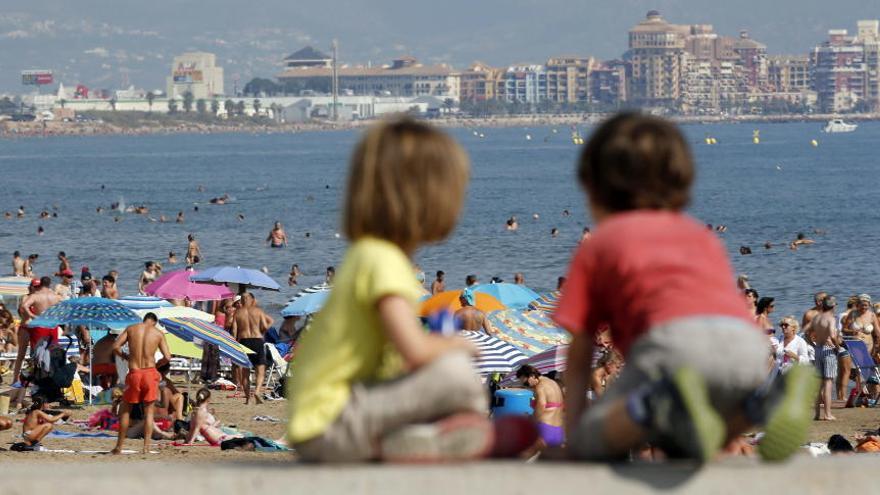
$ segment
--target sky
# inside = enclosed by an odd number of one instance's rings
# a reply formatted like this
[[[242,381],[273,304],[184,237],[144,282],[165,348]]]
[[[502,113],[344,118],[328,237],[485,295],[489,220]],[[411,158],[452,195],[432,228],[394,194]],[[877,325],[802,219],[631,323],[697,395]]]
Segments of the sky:
[[[521,62],[541,63],[553,55],[590,55],[605,59],[620,57],[626,49],[627,30],[654,8],[673,24],[713,24],[717,33],[734,36],[746,28],[754,38],[767,44],[770,54],[804,54],[825,37],[828,29],[844,28],[854,32],[857,19],[880,19],[880,1],[874,0],[511,0],[257,0],[246,2],[239,0],[0,0],[0,93],[21,93],[20,70],[50,68],[64,85],[84,84],[89,87],[115,89],[132,85],[146,89],[163,89],[173,56],[183,51],[198,50],[214,52],[225,71],[227,92],[256,76],[271,78],[280,71],[282,58],[308,44],[328,52],[332,38],[339,40],[341,62],[382,64],[401,54],[413,55],[423,63],[446,63],[461,69],[478,60],[498,67]]]

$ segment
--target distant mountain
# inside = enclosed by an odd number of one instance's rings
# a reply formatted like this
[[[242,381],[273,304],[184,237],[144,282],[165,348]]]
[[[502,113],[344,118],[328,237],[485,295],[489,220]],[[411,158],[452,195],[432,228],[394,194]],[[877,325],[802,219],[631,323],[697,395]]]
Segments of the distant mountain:
[[[579,54],[610,58],[620,56],[626,49],[626,31],[651,9],[658,9],[672,23],[712,23],[718,32],[733,35],[747,28],[753,37],[767,44],[771,53],[805,53],[832,28],[854,29],[856,19],[880,17],[878,0],[741,0],[737,2],[702,0],[448,0],[441,2],[390,0],[260,0],[256,2],[231,1],[153,0],[146,2],[91,0],[34,0],[30,2],[5,2],[0,14],[0,92],[21,92],[19,70],[35,68],[53,69],[66,86],[80,83],[99,88],[115,88],[130,84],[149,89],[163,88],[172,56],[186,50],[204,50],[216,53],[227,74],[227,90],[244,85],[252,76],[275,76],[284,57],[308,44],[327,52],[332,38],[339,38],[341,62],[382,64],[401,54],[410,54],[425,62],[445,62],[461,68],[476,60],[499,65],[525,61],[542,63],[550,55]]]

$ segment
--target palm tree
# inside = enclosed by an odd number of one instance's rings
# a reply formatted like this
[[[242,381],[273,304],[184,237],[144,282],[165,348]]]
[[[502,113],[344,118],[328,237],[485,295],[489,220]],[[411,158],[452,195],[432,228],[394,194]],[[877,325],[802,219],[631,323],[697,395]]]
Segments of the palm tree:
[[[244,114],[245,110],[245,104],[243,100],[239,100],[235,105],[235,111],[238,116],[240,116]]]
[[[63,110],[65,107],[66,103],[66,99],[62,98],[59,101],[60,106]]]
[[[203,99],[198,99],[196,103],[196,108],[198,113],[200,114],[204,114],[207,110],[207,105],[205,100]]]
[[[148,103],[149,110],[150,114],[152,112],[152,108],[155,97],[155,95],[152,91],[148,91],[146,94],[146,99]]]
[[[220,108],[220,104],[218,100],[214,99],[212,99],[211,104],[211,111],[214,117],[216,117],[218,113]]]
[[[254,113],[255,117],[258,114],[261,107],[261,103],[259,99],[255,99],[252,106],[253,106]]]
[[[191,111],[193,107],[194,97],[191,91],[186,91],[183,95],[183,107],[186,113]]]
[[[231,117],[233,114],[235,108],[235,104],[232,99],[227,99],[224,103],[224,109],[227,115],[227,117]]]
[[[116,111],[117,103],[118,101],[115,95],[109,101],[110,106],[113,111]]]
[[[169,113],[172,114],[176,113],[178,109],[176,100],[172,98],[171,97],[168,101],[168,105]]]

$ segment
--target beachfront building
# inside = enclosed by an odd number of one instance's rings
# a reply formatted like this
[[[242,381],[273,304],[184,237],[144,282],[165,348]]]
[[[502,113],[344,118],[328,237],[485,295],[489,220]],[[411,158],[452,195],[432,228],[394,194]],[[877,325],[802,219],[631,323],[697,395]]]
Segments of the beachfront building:
[[[592,67],[589,76],[589,80],[588,101],[593,104],[615,107],[620,105],[627,100],[627,85],[626,80],[627,64],[621,60],[598,62]]]
[[[179,55],[173,59],[171,75],[167,79],[167,93],[170,98],[181,98],[188,92],[192,94],[194,99],[210,99],[224,94],[224,75],[222,67],[217,65],[215,54],[203,52],[189,52]]]
[[[810,90],[811,86],[811,68],[809,56],[803,55],[785,55],[783,56],[772,56],[768,57],[768,84],[771,91],[787,93],[792,92],[801,92]]]
[[[550,58],[545,65],[545,69],[547,76],[547,99],[559,103],[573,103],[590,101],[590,76],[593,68],[596,64],[595,58],[589,57],[564,56]]]
[[[345,65],[338,67],[338,77],[340,92],[349,95],[406,97],[429,96],[458,99],[459,95],[459,76],[447,65],[423,65],[409,55],[393,60],[391,64],[378,67],[364,66],[353,67]],[[314,88],[329,88],[332,75],[332,65],[300,63],[307,60],[300,55],[300,60],[288,60],[284,71],[277,75],[279,82],[289,87]]]
[[[294,69],[309,68],[320,68],[331,69],[333,60],[332,57],[321,52],[310,46],[306,46],[285,58],[283,62],[285,67]]]
[[[857,38],[864,48],[864,52],[866,68],[866,93],[865,97],[871,110],[875,112],[880,112],[880,20],[860,20],[857,24],[857,29],[858,33]]]
[[[530,65],[516,65],[508,67],[499,82],[497,93],[500,98],[509,103],[519,102],[517,103],[535,104],[548,99],[548,76],[545,66],[538,64]]]
[[[678,108],[682,96],[686,69],[690,56],[686,49],[686,43],[690,30],[688,26],[674,25],[665,21],[657,10],[648,11],[647,18],[630,30],[628,48],[625,59],[629,64],[630,72],[627,77],[629,100],[637,105],[648,107]]]
[[[846,112],[866,109],[866,79],[865,46],[854,36],[850,36],[846,29],[834,29],[828,31],[828,39],[813,49],[811,56],[814,88],[818,95],[818,104],[821,112]]]
[[[503,75],[503,71],[499,69],[490,67],[480,62],[475,62],[466,70],[459,73],[459,98],[461,102],[468,102],[473,103],[484,102],[496,99],[498,93],[496,93]]]

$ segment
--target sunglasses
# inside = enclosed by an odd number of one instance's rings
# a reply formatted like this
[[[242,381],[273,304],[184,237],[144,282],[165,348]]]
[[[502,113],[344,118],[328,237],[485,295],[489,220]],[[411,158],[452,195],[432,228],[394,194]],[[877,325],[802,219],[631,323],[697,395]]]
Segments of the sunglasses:
[[[779,326],[781,328],[788,328],[790,325],[787,323],[780,323]]]

